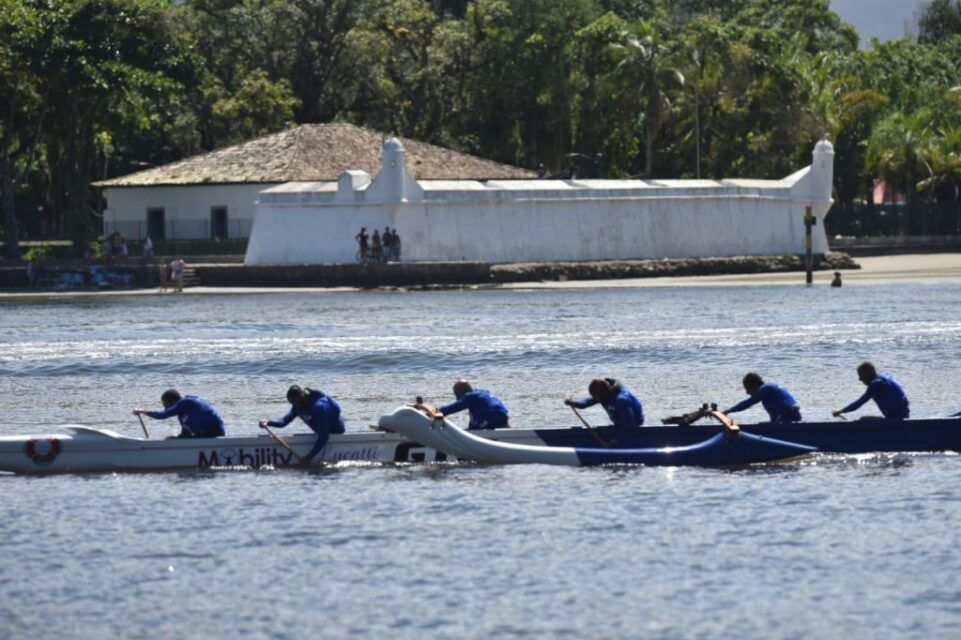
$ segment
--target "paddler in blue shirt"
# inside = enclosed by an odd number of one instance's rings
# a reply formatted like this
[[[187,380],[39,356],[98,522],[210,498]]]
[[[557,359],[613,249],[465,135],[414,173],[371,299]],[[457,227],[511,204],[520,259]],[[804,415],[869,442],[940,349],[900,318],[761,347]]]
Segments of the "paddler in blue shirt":
[[[181,433],[171,438],[208,438],[225,436],[225,432],[223,420],[215,408],[205,400],[196,396],[189,395],[183,398],[176,389],[169,389],[161,395],[161,401],[164,407],[164,411],[150,411],[138,407],[133,410],[134,415],[146,415],[151,418],[163,420],[176,415],[182,427]]]
[[[802,419],[799,406],[796,400],[786,388],[780,385],[772,383],[766,383],[758,373],[750,372],[744,376],[742,383],[745,391],[750,397],[728,408],[724,413],[728,414],[743,411],[760,402],[769,415],[771,423],[779,423],[800,422]]]
[[[599,378],[591,381],[588,388],[590,397],[577,401],[569,399],[563,400],[566,405],[581,409],[587,408],[599,403],[606,411],[615,428],[614,437],[609,440],[615,445],[622,443],[634,432],[642,426],[644,422],[643,407],[641,401],[623,384],[612,378]]]
[[[857,370],[859,380],[868,387],[865,393],[859,398],[845,407],[832,412],[833,417],[839,417],[843,414],[857,410],[869,400],[874,400],[884,417],[891,419],[906,419],[910,417],[909,401],[903,388],[897,380],[889,374],[878,374],[874,365],[870,362],[863,362]]]
[[[480,430],[504,428],[509,428],[509,411],[498,397],[485,390],[474,390],[468,381],[460,379],[453,385],[453,391],[456,401],[447,405],[440,407],[439,411],[445,416],[468,409],[470,417],[467,430]]]
[[[302,458],[302,464],[308,464],[321,451],[328,441],[330,434],[341,434],[345,433],[345,427],[341,414],[341,408],[339,404],[334,398],[319,391],[292,385],[288,390],[286,397],[291,406],[290,411],[280,419],[276,421],[263,420],[258,423],[261,428],[271,427],[282,428],[298,417],[318,436],[313,447],[307,455]]]

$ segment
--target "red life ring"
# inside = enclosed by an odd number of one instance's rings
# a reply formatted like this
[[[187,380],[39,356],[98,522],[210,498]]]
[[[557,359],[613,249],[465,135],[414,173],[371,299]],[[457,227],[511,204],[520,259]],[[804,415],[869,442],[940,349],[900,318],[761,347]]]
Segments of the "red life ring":
[[[32,438],[25,443],[25,454],[34,461],[34,463],[40,466],[47,466],[54,462],[61,450],[61,444],[58,438]]]

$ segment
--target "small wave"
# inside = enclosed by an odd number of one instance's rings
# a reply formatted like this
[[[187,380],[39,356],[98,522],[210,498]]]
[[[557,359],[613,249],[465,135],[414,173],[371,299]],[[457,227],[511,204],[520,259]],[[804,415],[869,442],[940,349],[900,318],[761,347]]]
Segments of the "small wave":
[[[218,557],[214,554],[206,553],[173,552],[171,553],[158,553],[136,554],[130,558],[148,560],[162,560],[164,561],[180,559],[208,559]]]

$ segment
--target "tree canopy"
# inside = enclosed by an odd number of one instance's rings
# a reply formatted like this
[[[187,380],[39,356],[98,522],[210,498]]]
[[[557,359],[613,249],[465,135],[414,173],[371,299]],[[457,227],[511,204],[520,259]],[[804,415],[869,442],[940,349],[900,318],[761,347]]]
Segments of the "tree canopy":
[[[913,199],[958,201],[961,184],[961,2],[934,0],[922,18],[919,41],[899,40],[858,50],[856,32],[829,9],[829,0],[37,0],[0,0],[0,187],[5,239],[22,233],[75,238],[80,245],[97,228],[99,204],[90,183],[304,123],[346,121],[531,168],[544,165],[548,173],[619,177],[781,177],[806,163],[816,140],[826,134],[836,143],[837,199],[850,203],[867,197],[873,178],[883,177]]]

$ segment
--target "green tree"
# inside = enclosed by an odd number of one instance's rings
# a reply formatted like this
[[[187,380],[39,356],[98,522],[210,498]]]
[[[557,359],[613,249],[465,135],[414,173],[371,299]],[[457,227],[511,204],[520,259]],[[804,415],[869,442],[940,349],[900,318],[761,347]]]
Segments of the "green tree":
[[[212,106],[213,114],[229,122],[232,136],[244,140],[275,132],[290,126],[293,118],[295,108],[299,103],[286,80],[272,81],[262,69],[257,69],[244,78],[235,94],[216,101]]]
[[[925,156],[929,146],[929,131],[920,118],[907,116],[899,111],[893,111],[878,123],[867,142],[866,162],[868,166],[876,175],[900,187],[904,192],[908,203],[914,202],[918,177],[924,174]]]
[[[360,18],[381,4],[358,0],[187,0],[183,10],[183,22],[211,73],[200,100],[203,146],[208,149],[239,140],[226,109],[213,107],[216,102],[227,101],[233,106],[253,98],[248,89],[254,78],[261,84],[268,82],[275,86],[270,92],[278,110],[286,110],[289,99],[282,87],[287,86],[297,100],[293,117],[298,123],[331,121],[351,107],[357,81],[371,71],[361,67],[350,45],[350,37]],[[257,112],[267,115],[271,110],[248,105],[244,109],[249,115]],[[266,130],[272,126],[269,120],[250,123],[255,129]]]
[[[956,105],[944,102],[944,97],[951,87],[961,84],[961,37],[955,36],[935,45],[919,45],[906,40],[883,43],[870,50],[855,52],[836,66],[836,84],[839,88],[835,100],[839,126],[836,162],[839,191],[843,200],[855,199],[850,174],[854,167],[859,167],[860,198],[868,198],[874,177],[882,177],[903,190],[914,200],[919,184],[932,178],[930,157],[939,131],[949,131],[952,125],[944,119],[957,112]]]
[[[580,61],[579,70],[582,79],[578,118],[574,124],[575,138],[573,158],[585,160],[582,172],[592,177],[630,174],[633,162],[638,152],[638,141],[636,135],[636,105],[628,105],[618,99],[619,81],[612,76],[618,64],[615,47],[622,39],[629,26],[628,22],[613,12],[609,11],[581,29],[576,34],[576,59]]]
[[[933,0],[925,9],[919,21],[919,32],[918,41],[922,44],[931,44],[939,42],[955,35],[961,35],[961,0]]]
[[[664,116],[672,108],[672,91],[684,87],[685,77],[677,63],[677,42],[670,39],[663,25],[656,23],[640,22],[631,30],[622,33],[621,41],[613,45],[619,52],[619,61],[614,73],[621,77],[621,86],[626,95],[644,107],[639,119],[643,122],[644,138],[644,158],[643,175],[653,178],[654,152]]]
[[[585,79],[581,71],[577,33],[602,14],[593,0],[479,0],[468,11],[474,62],[468,90],[471,115],[463,120],[478,142],[478,151],[484,155],[523,166],[535,166],[540,162],[553,169],[569,167],[570,160],[567,156],[577,135],[576,126]]]
[[[81,250],[94,222],[95,208],[90,182],[103,175],[107,153],[114,148],[113,140],[126,137],[130,131],[157,127],[182,87],[190,83],[195,71],[188,49],[173,28],[169,4],[161,0],[76,0],[42,3],[25,0],[4,0],[2,26],[8,34],[0,51],[5,112],[0,170],[3,174],[5,217],[10,217],[9,195],[17,189],[10,184],[11,164],[18,164],[22,176],[37,163],[42,166],[43,207],[40,220],[32,220],[34,226],[51,233],[69,235]]]
[[[471,72],[472,62],[469,55],[469,36],[466,21],[435,12],[429,4],[419,0],[397,0],[385,4],[363,21],[353,32],[348,45],[358,58],[365,61],[375,80],[361,82],[353,111],[362,120],[383,129],[434,142],[451,144],[450,131],[465,108],[463,82]]]
[[[827,51],[850,53],[856,49],[858,42],[858,35],[853,26],[842,22],[837,14],[830,10],[830,0],[751,0],[736,14],[736,20],[740,25],[778,32],[783,36],[792,36],[797,38],[803,50],[809,54],[814,55]]]
[[[38,13],[26,4],[12,0],[0,0],[0,196],[5,244],[5,255],[10,258],[18,257],[19,224],[16,209],[16,194],[24,177],[33,165],[43,118],[40,110],[42,87],[36,72],[36,62],[42,55],[41,27]]]

